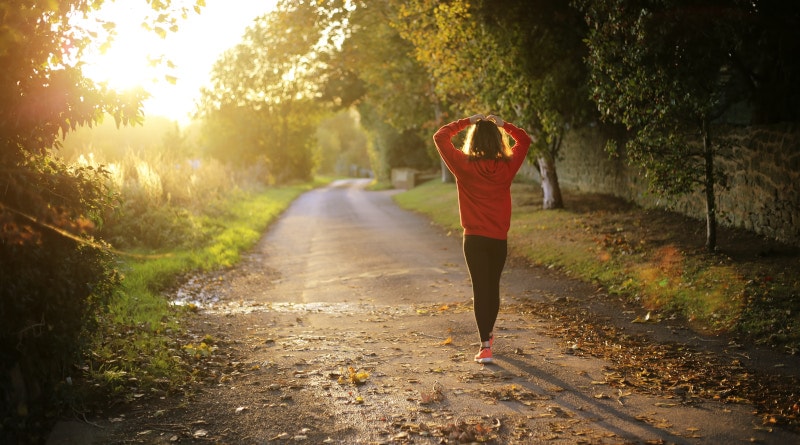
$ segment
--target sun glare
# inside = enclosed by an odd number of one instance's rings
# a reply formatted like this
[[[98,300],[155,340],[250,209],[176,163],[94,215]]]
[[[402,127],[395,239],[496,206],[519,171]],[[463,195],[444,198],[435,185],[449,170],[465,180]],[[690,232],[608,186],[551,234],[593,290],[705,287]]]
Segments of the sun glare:
[[[109,47],[104,50],[93,47],[82,61],[84,75],[95,81],[105,83],[115,89],[125,89],[139,86],[143,87],[150,83],[158,76],[150,61],[157,57],[158,47],[154,47],[148,32],[141,27],[149,8],[146,3],[137,1],[133,2],[109,2],[97,13],[97,17],[115,24],[117,34]]]
[[[106,84],[112,89],[121,90],[137,87],[142,87],[146,89],[159,80],[159,71],[151,64],[149,54],[143,53],[142,48],[133,42],[124,40],[115,43],[113,48],[85,65],[84,74],[92,80]]]
[[[177,32],[167,34],[164,38],[141,27],[146,17],[152,12],[145,0],[107,1],[96,17],[116,24],[116,36],[110,46],[104,51],[97,48],[89,52],[82,61],[84,75],[94,81],[104,83],[113,89],[120,90],[142,87],[150,94],[150,98],[144,103],[145,117],[163,116],[177,121],[182,124],[188,123],[201,87],[207,84],[213,64],[225,50],[239,43],[246,27],[252,23],[253,19],[272,10],[277,0],[207,0],[199,15],[191,13],[185,20],[179,21]],[[194,0],[182,0],[192,5]]]

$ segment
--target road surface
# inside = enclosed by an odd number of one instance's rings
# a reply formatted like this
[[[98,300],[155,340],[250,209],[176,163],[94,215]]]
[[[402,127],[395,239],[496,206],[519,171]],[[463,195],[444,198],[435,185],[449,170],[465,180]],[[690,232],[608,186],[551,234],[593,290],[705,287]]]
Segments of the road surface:
[[[798,436],[780,429],[761,427],[750,406],[701,400],[676,390],[663,393],[642,392],[623,383],[606,360],[572,353],[569,342],[552,334],[558,327],[552,319],[538,316],[534,303],[589,299],[597,289],[515,261],[507,267],[502,284],[502,306],[495,333],[495,364],[483,366],[471,361],[479,344],[470,304],[470,285],[462,257],[459,233],[448,233],[430,224],[426,218],[398,208],[391,199],[392,191],[367,193],[365,180],[343,180],[302,195],[267,232],[257,248],[236,268],[214,277],[189,283],[182,294],[195,297],[203,308],[191,328],[197,337],[210,335],[217,339],[214,363],[218,370],[201,394],[168,398],[141,405],[113,419],[97,419],[89,443],[363,443],[453,444],[486,441],[491,443],[602,444],[667,444],[800,443]],[[50,443],[77,443],[56,431]]]

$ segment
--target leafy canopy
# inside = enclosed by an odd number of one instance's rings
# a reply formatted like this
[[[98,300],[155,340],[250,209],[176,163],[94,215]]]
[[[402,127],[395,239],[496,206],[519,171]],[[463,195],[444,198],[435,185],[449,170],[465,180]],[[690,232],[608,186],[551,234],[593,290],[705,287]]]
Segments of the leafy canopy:
[[[326,24],[331,17],[341,13],[335,2],[324,7],[312,1],[287,1],[280,1],[274,11],[257,19],[246,31],[242,42],[224,54],[212,70],[211,86],[203,90],[198,115],[204,120],[206,136],[212,155],[244,166],[259,162],[269,168],[269,176],[280,182],[296,179],[308,179],[313,169],[314,128],[325,110],[319,98],[322,94],[320,81],[334,37]]]
[[[702,128],[720,117],[731,105],[740,100],[736,74],[731,55],[740,45],[737,29],[743,10],[730,1],[719,1],[714,5],[704,2],[598,0],[587,3],[587,17],[591,29],[588,38],[592,96],[601,114],[605,119],[625,125],[632,133],[625,148],[629,162],[643,167],[653,190],[666,195],[690,192],[706,181],[706,159],[703,145],[696,143]]]

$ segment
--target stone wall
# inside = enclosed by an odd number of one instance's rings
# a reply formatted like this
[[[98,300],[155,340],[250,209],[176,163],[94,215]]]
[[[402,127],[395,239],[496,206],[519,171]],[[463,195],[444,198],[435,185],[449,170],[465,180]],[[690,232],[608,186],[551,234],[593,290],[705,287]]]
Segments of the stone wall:
[[[792,245],[800,245],[800,128],[788,124],[759,127],[728,127],[725,131],[731,144],[717,160],[716,167],[728,175],[727,189],[717,189],[718,222],[722,226],[743,228]],[[592,128],[569,132],[562,147],[562,157],[557,163],[560,185],[566,189],[614,195],[648,208],[656,207],[672,210],[699,219],[705,219],[705,199],[702,191],[676,199],[659,198],[647,192],[647,181],[638,170],[628,166],[620,159],[610,159],[604,149],[605,139],[598,130]]]

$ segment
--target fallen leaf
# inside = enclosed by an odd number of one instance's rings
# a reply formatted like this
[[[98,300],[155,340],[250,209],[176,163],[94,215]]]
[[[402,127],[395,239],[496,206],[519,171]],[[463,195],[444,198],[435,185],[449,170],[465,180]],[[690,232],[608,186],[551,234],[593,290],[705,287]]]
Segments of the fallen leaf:
[[[193,434],[193,437],[197,438],[206,437],[207,437],[208,433],[208,431],[203,429],[198,429],[200,430],[196,430]]]

